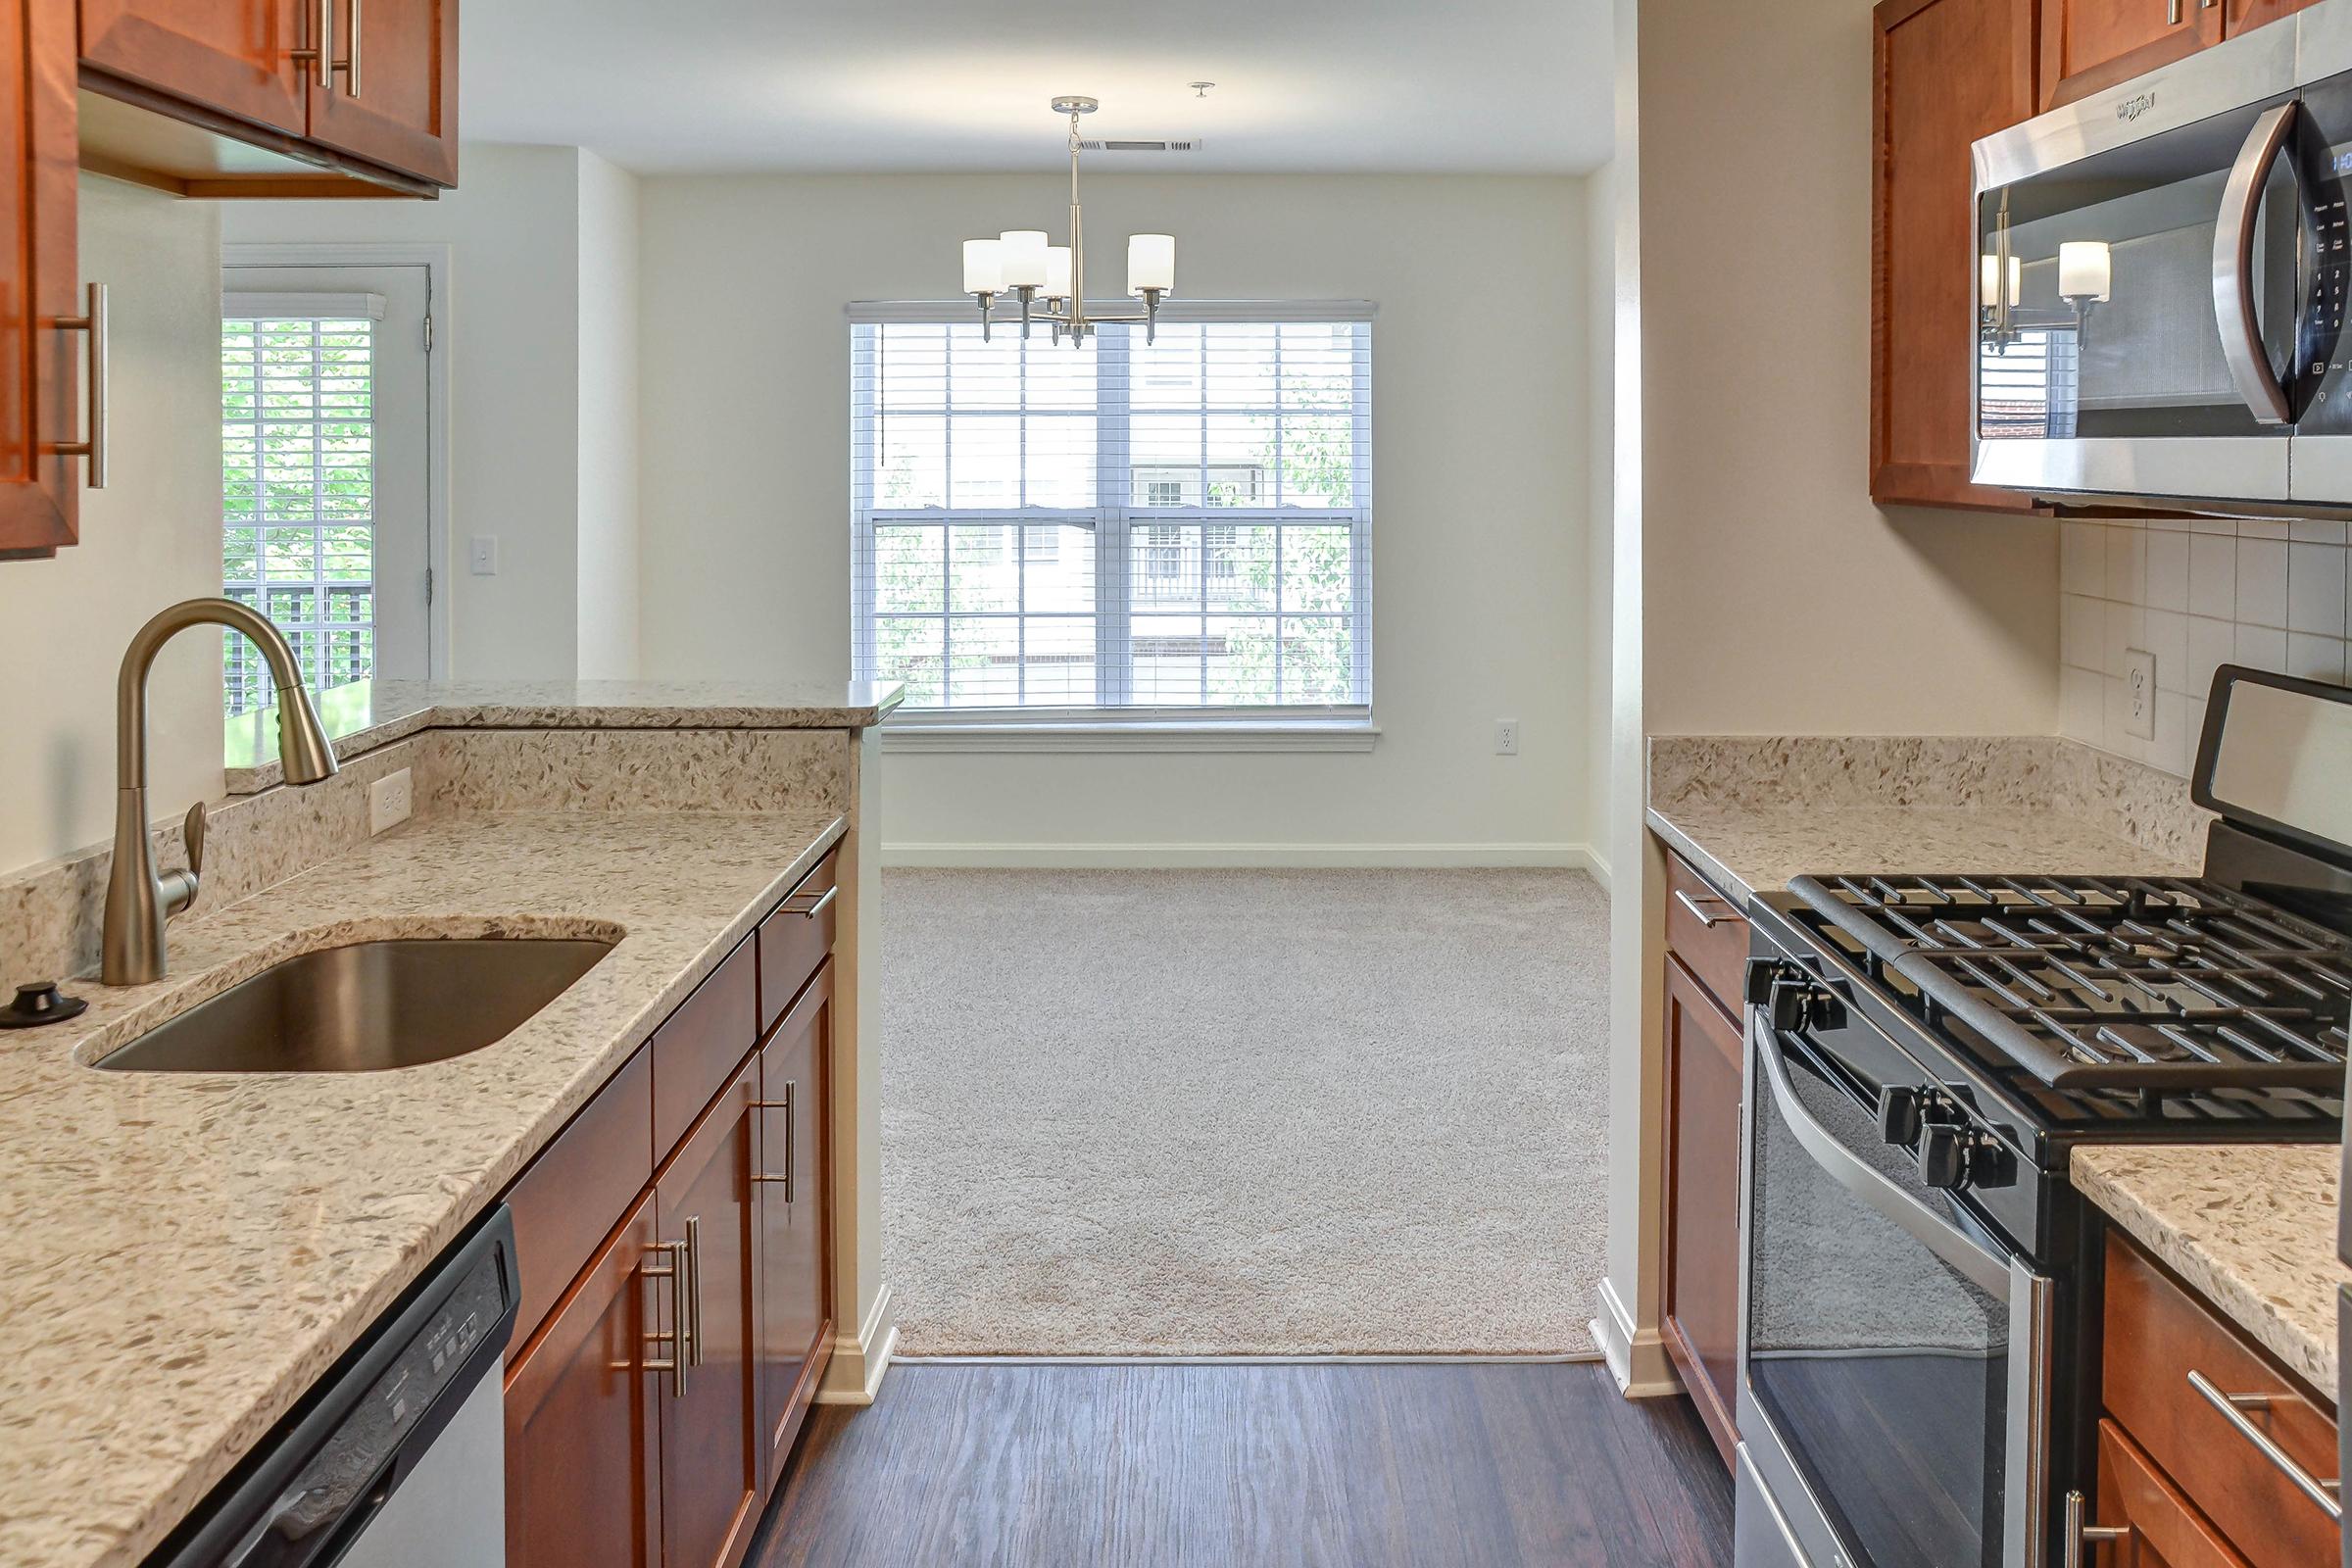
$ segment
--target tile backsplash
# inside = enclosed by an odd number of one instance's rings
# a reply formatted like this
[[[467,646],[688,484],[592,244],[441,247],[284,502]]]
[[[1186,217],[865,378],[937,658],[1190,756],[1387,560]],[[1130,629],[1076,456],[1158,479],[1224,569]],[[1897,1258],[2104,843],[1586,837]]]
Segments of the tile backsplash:
[[[2193,761],[2214,668],[2228,662],[2337,683],[2346,681],[2347,637],[2352,637],[2346,524],[2340,521],[2203,520],[2186,521],[2065,521],[2061,526],[2061,732],[2069,737],[2184,777]],[[2128,655],[2133,649],[2153,655],[2157,687],[2153,740],[2129,734]]]

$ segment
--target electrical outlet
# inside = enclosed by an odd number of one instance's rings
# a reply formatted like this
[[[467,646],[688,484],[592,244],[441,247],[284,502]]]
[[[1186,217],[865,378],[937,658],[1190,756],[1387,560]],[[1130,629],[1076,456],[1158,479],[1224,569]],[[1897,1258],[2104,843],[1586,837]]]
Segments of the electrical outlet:
[[[2153,740],[2156,694],[2155,657],[2147,651],[2132,649],[2126,652],[2126,729],[2128,734],[2142,739]]]
[[[1520,725],[1517,719],[1499,719],[1494,722],[1494,752],[1499,756],[1518,756],[1520,751]]]
[[[413,781],[411,769],[403,768],[372,782],[369,788],[369,833],[379,834],[410,818],[413,808]]]
[[[495,535],[473,535],[469,541],[469,568],[473,575],[495,575],[499,572],[498,551],[499,541]]]

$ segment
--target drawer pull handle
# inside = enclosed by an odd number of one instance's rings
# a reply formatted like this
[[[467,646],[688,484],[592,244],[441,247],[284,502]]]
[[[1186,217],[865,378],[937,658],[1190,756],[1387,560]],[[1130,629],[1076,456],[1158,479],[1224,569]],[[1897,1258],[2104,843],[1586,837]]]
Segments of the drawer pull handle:
[[[838,883],[828,889],[809,906],[798,908],[787,908],[784,912],[796,913],[808,919],[813,919],[833,904],[840,890]]]
[[[2330,1494],[2330,1489],[2341,1484],[2317,1480],[2243,1413],[2246,1408],[2267,1409],[2271,1402],[2269,1396],[2255,1395],[2234,1396],[2224,1393],[2196,1369],[2187,1372],[2187,1382],[2251,1445],[2332,1521],[2341,1523],[2342,1507],[2337,1497]]]
[[[1706,896],[1705,902],[1723,907],[1727,912],[1710,915],[1701,906],[1701,901],[1693,898],[1686,890],[1676,889],[1673,896],[1702,926],[1710,929],[1718,924],[1737,919],[1737,913],[1731,911],[1728,902],[1712,896]]]
[[[783,1189],[782,1200],[788,1206],[794,1202],[795,1132],[792,1114],[796,1094],[796,1082],[787,1080],[782,1087],[783,1098],[778,1101],[755,1101],[751,1103],[756,1110],[780,1110],[786,1113],[783,1169],[779,1172],[755,1172],[753,1179],[756,1183],[779,1184]]]
[[[2070,1491],[2065,1499],[2063,1568],[2084,1568],[2097,1544],[2124,1542],[2132,1536],[2129,1526],[2096,1526],[2084,1522],[2085,1498],[2081,1491]]]

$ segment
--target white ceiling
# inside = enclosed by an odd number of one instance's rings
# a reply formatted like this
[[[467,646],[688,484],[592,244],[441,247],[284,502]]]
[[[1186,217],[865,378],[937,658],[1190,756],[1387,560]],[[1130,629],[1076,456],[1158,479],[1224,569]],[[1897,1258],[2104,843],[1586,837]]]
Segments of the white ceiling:
[[[1066,126],[1047,107],[1054,94],[1088,94],[1103,100],[1086,132],[1106,137],[1200,137],[1193,155],[1090,155],[1088,169],[1179,172],[1585,172],[1606,159],[1611,124],[1609,0],[487,0],[464,8],[462,129],[469,139],[586,145],[638,172],[1049,172],[1061,163]],[[1201,101],[1186,84],[1204,77],[1219,84]]]

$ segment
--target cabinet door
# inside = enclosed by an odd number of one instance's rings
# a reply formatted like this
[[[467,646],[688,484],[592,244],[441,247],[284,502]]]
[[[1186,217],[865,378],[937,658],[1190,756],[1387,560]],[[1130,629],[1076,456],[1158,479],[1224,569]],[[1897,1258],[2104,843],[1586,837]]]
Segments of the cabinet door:
[[[662,1384],[662,1561],[665,1568],[736,1568],[748,1548],[764,1492],[755,1343],[760,1238],[753,1196],[756,1147],[758,1060],[748,1057],[656,1180],[660,1235],[687,1269],[686,1367],[680,1384]]]
[[[2113,1420],[2099,1422],[2095,1523],[2128,1529],[2131,1535],[2104,1549],[2104,1560],[2128,1568],[2249,1568],[2245,1560]]]
[[[306,129],[308,66],[294,57],[309,42],[305,30],[316,24],[317,0],[79,0],[82,64],[196,105],[299,135]]]
[[[456,184],[458,166],[458,0],[322,0],[331,10],[331,61],[311,79],[308,126],[310,139],[390,169],[446,185]]]
[[[2044,0],[2041,24],[2041,105],[2045,108],[2082,98],[2186,56],[2219,41],[2223,35],[2223,7],[2219,0]]]
[[[1734,1451],[1738,1337],[1740,1115],[1743,1081],[1743,1043],[1740,1031],[1676,957],[1666,958],[1666,1033],[1669,1108],[1665,1326],[1667,1348],[1728,1465]]]
[[[1971,145],[1976,139],[2032,117],[2034,0],[1887,0],[1877,8],[1874,135],[1871,495],[1879,502],[2030,513],[2030,497],[1970,482],[1976,250]]]
[[[761,1232],[760,1345],[761,1416],[766,1483],[771,1489],[780,1477],[830,1352],[828,1086],[834,970],[828,961],[760,1050],[763,1165],[759,1202]]]
[[[505,1384],[508,1568],[660,1568],[662,1520],[657,1393],[669,1374],[648,1364],[667,1360],[672,1342],[658,1337],[673,1333],[671,1282],[644,1272],[667,1261],[657,1250],[654,1198],[648,1193],[636,1202],[530,1347],[510,1366]]]
[[[0,557],[46,557],[76,540],[81,461],[56,452],[57,445],[79,440],[78,363],[84,336],[55,327],[57,318],[79,315],[76,221],[75,20],[72,0],[21,0],[0,40],[0,249],[11,259],[12,286],[0,291]]]
[[[2317,0],[2227,0],[2225,29],[2228,35],[2234,36],[2292,14],[2314,4]]]

